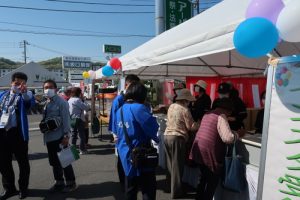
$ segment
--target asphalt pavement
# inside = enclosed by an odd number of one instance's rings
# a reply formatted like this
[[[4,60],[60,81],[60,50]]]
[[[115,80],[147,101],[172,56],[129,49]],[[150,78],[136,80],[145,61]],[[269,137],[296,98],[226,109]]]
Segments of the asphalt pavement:
[[[34,200],[38,200],[42,199],[46,200],[85,199],[99,199],[112,200],[116,199],[120,200],[124,199],[123,193],[118,182],[118,177],[116,169],[116,157],[114,153],[114,144],[110,143],[110,138],[107,132],[107,127],[103,127],[104,132],[103,139],[101,142],[97,137],[90,137],[89,142],[92,146],[89,150],[89,154],[80,156],[80,159],[73,164],[74,169],[76,176],[76,181],[78,186],[77,190],[66,194],[58,193],[49,193],[48,189],[54,184],[54,180],[51,167],[49,166],[46,148],[43,143],[42,135],[38,129],[38,124],[42,117],[41,115],[29,115],[30,133],[29,153],[31,170],[29,190],[29,195],[26,199]],[[157,200],[165,200],[170,199],[170,194],[165,192],[167,187],[165,180],[165,175],[164,170],[158,168],[157,175]],[[17,187],[18,169],[16,161],[13,161],[14,169],[16,176],[16,185]],[[188,195],[189,199],[194,199],[193,193]],[[17,196],[9,198],[13,200],[19,198]],[[0,180],[0,191],[2,191],[2,184]],[[142,199],[140,192],[137,199]]]

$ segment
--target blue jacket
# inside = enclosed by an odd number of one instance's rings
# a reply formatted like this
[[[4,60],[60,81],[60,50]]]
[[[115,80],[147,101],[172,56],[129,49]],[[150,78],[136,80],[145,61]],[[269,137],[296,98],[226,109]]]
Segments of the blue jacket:
[[[110,114],[110,116],[108,130],[114,134],[118,133],[117,132],[117,128],[115,127],[116,113],[119,108],[124,104],[124,96],[125,95],[121,94],[116,97],[115,98],[112,103]]]
[[[152,116],[148,107],[142,104],[136,103],[126,103],[122,106],[123,110],[124,123],[127,129],[128,134],[132,144],[132,148],[139,146],[144,143],[149,143],[153,139],[156,143],[160,142],[157,136],[157,132],[159,127],[155,117]],[[117,134],[118,140],[116,145],[118,150],[119,156],[126,176],[132,177],[136,176],[140,176],[141,170],[133,167],[130,161],[130,151],[125,139],[122,123],[120,109],[116,112],[116,120]],[[155,170],[153,169],[141,169],[144,170]]]
[[[17,122],[21,122],[22,123],[17,125],[20,126],[21,124],[21,131],[24,141],[28,141],[29,139],[29,134],[28,121],[27,114],[26,110],[28,109],[35,104],[34,95],[30,100],[26,101],[24,100],[21,94],[19,94],[21,97],[18,103],[18,107],[20,111],[20,114],[16,116],[20,119],[17,120]],[[0,94],[0,103],[3,99],[3,97],[4,97],[11,91],[6,91],[1,93]],[[3,114],[1,113],[0,113],[1,116]]]

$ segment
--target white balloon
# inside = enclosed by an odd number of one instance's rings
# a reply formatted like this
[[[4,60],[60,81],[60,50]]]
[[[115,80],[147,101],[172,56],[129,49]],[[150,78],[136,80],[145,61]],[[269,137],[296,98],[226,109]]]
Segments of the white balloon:
[[[281,38],[286,41],[291,42],[300,42],[300,0],[290,0],[285,6],[280,13],[277,20],[276,26],[279,31],[280,35],[280,39]]]
[[[103,69],[98,69],[95,73],[95,78],[98,79],[102,78],[103,77],[102,70]]]

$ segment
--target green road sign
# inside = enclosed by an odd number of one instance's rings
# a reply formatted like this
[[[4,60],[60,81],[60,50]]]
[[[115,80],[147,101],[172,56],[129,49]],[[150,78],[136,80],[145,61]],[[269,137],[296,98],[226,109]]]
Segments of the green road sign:
[[[113,53],[120,54],[121,52],[121,46],[115,45],[106,45],[106,43],[103,47],[103,52],[106,53]]]
[[[192,3],[188,0],[165,0],[166,16],[165,15],[166,23],[166,30],[168,30],[172,28],[185,21],[186,21],[192,17]]]

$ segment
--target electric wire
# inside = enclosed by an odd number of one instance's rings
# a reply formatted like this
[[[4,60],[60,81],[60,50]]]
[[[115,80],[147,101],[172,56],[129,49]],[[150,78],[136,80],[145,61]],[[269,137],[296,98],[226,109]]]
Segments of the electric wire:
[[[130,36],[135,37],[154,37],[153,35],[149,35],[135,34],[126,34],[118,33],[102,32],[86,30],[74,29],[66,28],[62,28],[46,26],[37,25],[25,24],[12,22],[8,22],[0,21],[1,24],[17,25],[22,26],[33,27],[38,28],[42,28],[58,30],[63,30],[79,32],[93,33],[98,34],[111,34],[116,36],[117,37],[121,37],[125,36],[130,37]]]
[[[152,14],[155,12],[151,11],[95,11],[79,10],[75,10],[57,9],[39,8],[28,7],[18,6],[10,6],[0,5],[0,8],[17,9],[29,10],[42,11],[59,12],[75,13],[79,13],[96,14]]]
[[[62,3],[79,4],[93,5],[97,5],[112,6],[118,6],[135,7],[153,7],[156,5],[152,5],[136,4],[122,4],[110,3],[106,3],[90,2],[75,1],[63,0],[43,0],[46,1]]]

